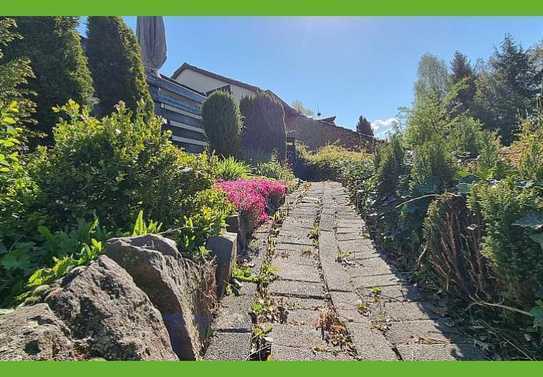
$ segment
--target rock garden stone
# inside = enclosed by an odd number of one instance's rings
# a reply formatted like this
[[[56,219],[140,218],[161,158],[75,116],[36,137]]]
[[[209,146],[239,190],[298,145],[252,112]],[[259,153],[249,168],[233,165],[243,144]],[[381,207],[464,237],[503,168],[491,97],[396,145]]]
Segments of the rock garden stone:
[[[60,319],[52,312],[47,304],[41,303],[36,305],[20,308],[8,314],[0,316],[0,360],[71,360],[85,357],[75,346],[70,337],[70,331]]]
[[[177,356],[172,349],[169,336],[161,315],[144,292],[138,288],[129,274],[105,254],[85,268],[69,274],[64,278],[60,286],[50,292],[45,300],[56,316],[62,320],[71,331],[71,338],[81,344],[89,358],[103,358],[107,360],[176,360]]]
[[[211,264],[196,264],[182,257],[175,246],[170,243],[168,239],[155,235],[148,235],[140,237],[117,238],[109,241],[105,253],[127,271],[134,280],[137,286],[146,293],[153,304],[160,312],[169,334],[173,349],[180,359],[187,360],[199,359],[212,316],[212,309],[215,304],[214,270]]]
[[[216,275],[217,293],[218,297],[222,297],[225,291],[226,284],[228,284],[232,275],[232,271],[237,259],[237,234],[233,233],[225,232],[221,235],[208,239],[206,246],[212,253],[215,257],[217,265]]]

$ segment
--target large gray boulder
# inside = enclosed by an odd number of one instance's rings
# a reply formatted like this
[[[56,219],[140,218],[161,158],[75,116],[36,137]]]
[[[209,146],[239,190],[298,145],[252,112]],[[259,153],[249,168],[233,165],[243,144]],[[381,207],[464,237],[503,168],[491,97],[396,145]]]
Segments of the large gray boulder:
[[[101,256],[87,267],[74,270],[65,277],[57,288],[53,289],[46,297],[45,301],[58,318],[62,320],[71,331],[71,338],[85,348],[83,352],[90,358],[103,358],[109,360],[176,360],[177,358],[171,347],[168,334],[161,315],[143,291],[137,287],[132,278],[125,270],[107,256]]]
[[[118,238],[109,241],[104,253],[114,260],[130,274],[139,288],[145,292],[153,304],[160,312],[168,331],[173,349],[179,358],[183,360],[192,360],[199,359],[212,318],[212,310],[216,303],[214,277],[215,269],[213,264],[197,264],[182,257],[173,241],[157,235],[145,235],[147,236]]]
[[[5,315],[0,316],[0,360],[67,360],[80,358],[83,356],[74,348],[74,344],[70,338],[70,330],[55,315],[46,304],[41,303],[34,306],[24,307]]]

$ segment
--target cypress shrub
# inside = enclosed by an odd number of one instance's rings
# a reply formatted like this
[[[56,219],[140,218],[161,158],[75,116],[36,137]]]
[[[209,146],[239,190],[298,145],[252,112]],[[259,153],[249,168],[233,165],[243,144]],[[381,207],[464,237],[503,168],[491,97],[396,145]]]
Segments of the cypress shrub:
[[[423,143],[414,150],[414,155],[412,165],[410,172],[410,187],[413,195],[423,195],[433,193],[439,193],[443,192],[452,185],[455,173],[455,168],[453,164],[452,157],[443,144],[440,144],[438,140]]]
[[[37,131],[45,136],[44,140],[33,139],[33,144],[42,143],[46,144],[52,142],[52,130],[58,118],[52,109],[54,106],[63,105],[71,99],[83,105],[87,105],[91,103],[94,90],[90,73],[77,29],[78,23],[78,17],[14,17],[15,21],[18,27],[17,31],[23,38],[13,40],[5,49],[4,53],[7,60],[23,58],[29,58],[35,78],[29,79],[24,88],[35,93],[36,111],[33,118],[37,121]]]
[[[0,17],[0,104],[8,104],[14,101],[18,102],[17,114],[20,121],[25,122],[29,120],[28,118],[33,109],[34,105],[30,98],[32,93],[22,88],[33,75],[28,59],[24,58],[5,59],[3,49],[14,41],[22,37],[17,33],[15,21],[12,18]]]
[[[390,193],[395,193],[398,188],[402,175],[406,174],[405,151],[402,142],[402,136],[399,134],[393,134],[388,142],[378,149],[375,158],[375,168],[379,191],[381,194]]]
[[[115,105],[122,100],[130,110],[136,110],[138,101],[144,101],[143,111],[149,116],[153,114],[154,108],[153,101],[150,94],[142,61],[140,47],[134,34],[121,17],[115,16],[111,17],[96,16],[88,18],[87,43],[86,50],[97,96],[99,100],[98,113],[103,115],[112,113]]]
[[[506,304],[528,310],[533,307],[543,288],[543,251],[540,228],[543,221],[543,211],[541,201],[541,189],[536,186],[527,186],[519,185],[513,178],[509,177],[493,185],[485,183],[477,184],[470,193],[468,197],[469,207],[475,212],[481,214],[485,229],[482,245],[482,253],[489,258],[496,273],[496,277],[500,287],[500,292],[505,298]]]
[[[225,157],[232,156],[237,156],[239,152],[241,127],[242,123],[239,109],[233,98],[230,94],[223,91],[217,91],[211,95],[204,103],[202,109],[202,115],[204,128],[211,148],[217,153]]]
[[[281,103],[269,94],[264,92],[259,92],[255,96],[243,98],[240,103],[240,110],[244,118],[244,130],[242,138],[242,148],[245,154],[249,156],[253,153],[266,153],[270,155],[275,154],[279,160],[283,161],[286,157],[286,140],[285,117],[284,110]]]

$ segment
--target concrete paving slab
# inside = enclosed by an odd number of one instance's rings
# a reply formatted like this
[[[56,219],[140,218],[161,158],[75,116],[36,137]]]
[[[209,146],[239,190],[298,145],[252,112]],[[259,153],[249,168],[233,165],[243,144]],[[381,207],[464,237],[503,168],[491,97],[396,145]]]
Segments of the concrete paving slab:
[[[324,296],[322,284],[320,283],[299,282],[286,280],[276,280],[270,284],[269,289],[269,293],[273,295],[284,296],[288,296],[306,298],[323,298]]]
[[[278,276],[282,279],[300,281],[319,283],[322,282],[318,271],[315,266],[312,265],[294,264],[290,258],[275,258],[272,262],[272,266],[277,269]]]
[[[322,352],[300,348],[282,346],[273,344],[272,349],[271,360],[300,361],[315,360],[338,361],[352,361],[353,359],[351,356],[344,352]]]
[[[325,341],[321,339],[321,333],[311,325],[301,325],[279,324],[275,323],[271,333],[273,340],[273,345],[304,348],[305,350],[310,350],[316,347],[326,347],[327,345]]]
[[[440,318],[441,315],[432,311],[430,307],[421,303],[415,302],[386,302],[385,305],[385,311],[392,321],[406,321],[419,320],[433,318]]]
[[[431,320],[421,320],[397,322],[393,322],[390,326],[385,335],[388,340],[393,344],[436,344],[459,343],[468,343],[473,342],[468,338],[463,336],[457,331],[451,327],[443,320]]]
[[[451,344],[417,345],[408,344],[406,345],[398,345],[397,348],[403,360],[411,361],[434,360],[483,360],[485,359],[481,352],[473,345],[464,344],[462,345]]]
[[[393,350],[391,345],[385,338],[380,331],[371,328],[368,323],[352,322],[345,323],[353,343],[357,351],[359,358],[363,360],[398,360],[396,353]]]
[[[347,268],[348,274],[353,278],[371,276],[376,275],[393,274],[393,271],[389,265],[384,261],[380,258],[372,258],[370,259],[360,260],[353,263],[357,263],[356,264]]]
[[[326,307],[326,302],[322,299],[301,298],[295,297],[281,297],[285,306],[286,306],[288,310],[298,310],[302,309],[314,311]]]
[[[345,228],[341,228],[337,230],[339,231],[341,229],[342,233],[337,232],[336,235],[338,241],[349,241],[356,240],[362,238],[362,231],[358,230],[352,230]]]
[[[238,332],[242,331],[249,332],[252,330],[252,321],[249,312],[256,293],[256,284],[250,283],[243,283],[241,290],[241,294],[238,296],[232,295],[224,297],[220,302],[221,306],[217,316],[213,321],[211,328],[215,331],[234,331]]]
[[[216,332],[212,336],[208,347],[204,356],[204,359],[209,360],[247,360],[250,353],[250,346],[252,334],[249,332],[242,333]]]
[[[291,325],[298,326],[303,325],[315,327],[317,323],[320,316],[320,309],[295,309],[293,310],[288,310],[287,322],[286,323]]]
[[[322,264],[322,268],[325,281],[329,290],[332,291],[353,291],[354,287],[351,283],[349,276],[342,265],[336,262],[332,262],[326,263],[323,260]]]
[[[313,244],[313,240],[308,237],[307,235],[297,234],[279,234],[277,238],[277,242],[278,242],[286,244],[294,244],[299,245],[312,246]]]
[[[307,249],[303,251],[300,251],[276,250],[273,259],[272,259],[274,264],[276,260],[278,264],[280,263],[287,263],[290,265],[303,265],[310,266],[316,268],[318,263],[317,254],[308,252],[311,249]]]
[[[361,276],[352,278],[353,285],[357,288],[368,288],[390,286],[399,285],[401,281],[396,275],[392,274],[382,274],[384,275]]]

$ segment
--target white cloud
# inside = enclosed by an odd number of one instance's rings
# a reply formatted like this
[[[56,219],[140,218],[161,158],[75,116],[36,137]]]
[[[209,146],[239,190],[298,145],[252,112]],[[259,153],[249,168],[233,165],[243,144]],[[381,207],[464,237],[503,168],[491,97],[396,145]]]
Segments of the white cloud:
[[[371,124],[371,126],[374,132],[375,136],[381,138],[385,138],[389,132],[400,125],[399,119],[393,117],[391,118],[374,120]]]

